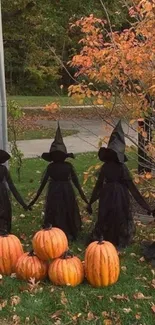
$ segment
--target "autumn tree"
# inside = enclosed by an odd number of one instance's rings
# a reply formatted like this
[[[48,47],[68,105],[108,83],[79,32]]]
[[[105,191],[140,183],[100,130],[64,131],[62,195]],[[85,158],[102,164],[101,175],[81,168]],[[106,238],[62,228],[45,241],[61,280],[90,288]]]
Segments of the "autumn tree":
[[[139,145],[139,156],[144,152],[141,163],[145,169],[149,168],[154,169],[155,148],[153,144],[153,139],[148,138],[148,133],[144,128],[144,121],[146,128],[153,122],[152,116],[155,94],[155,0],[136,0],[134,1],[122,1],[127,5],[131,19],[129,28],[117,31],[113,29],[109,16],[108,11],[102,1],[100,1],[104,14],[106,14],[106,19],[97,18],[92,14],[88,17],[83,17],[70,26],[73,29],[79,29],[83,36],[79,41],[80,48],[79,53],[76,54],[68,64],[76,70],[74,77],[76,81],[69,88],[69,96],[73,97],[81,103],[88,97],[95,107],[97,114],[104,120],[111,124],[111,121],[107,120],[113,113],[124,117],[125,122],[132,128],[136,128],[140,136],[143,141]],[[99,105],[103,105],[106,108],[103,115]],[[151,176],[146,172],[142,177],[147,179]],[[134,125],[138,118],[139,122],[139,127]],[[130,138],[134,145],[137,145],[136,141]],[[127,138],[130,135],[126,134]]]

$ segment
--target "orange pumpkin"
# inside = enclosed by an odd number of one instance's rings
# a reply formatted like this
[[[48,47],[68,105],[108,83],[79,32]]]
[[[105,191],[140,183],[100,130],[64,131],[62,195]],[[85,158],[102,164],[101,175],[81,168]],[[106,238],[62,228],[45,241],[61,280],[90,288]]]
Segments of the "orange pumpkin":
[[[105,241],[101,239],[102,240],[93,242],[87,247],[85,254],[85,274],[88,281],[92,286],[97,287],[102,287],[114,284],[118,279],[120,271],[119,259],[118,254],[115,248],[111,242]]]
[[[33,248],[38,257],[42,260],[47,260],[59,257],[60,256],[68,249],[68,242],[67,238],[65,234],[61,229],[54,227],[49,226],[51,227],[47,228],[41,230],[36,233],[32,240]]]
[[[32,250],[30,253],[24,253],[18,260],[16,266],[16,271],[17,277],[22,279],[27,280],[31,278],[34,278],[38,281],[43,279],[47,276],[47,272],[48,266],[46,262],[45,261],[41,261],[35,254]]]
[[[16,236],[12,234],[3,233],[1,234],[0,235],[0,273],[5,275],[9,275],[14,272],[15,272],[15,268],[18,258],[23,254],[23,250],[22,245],[20,241]]]
[[[69,252],[65,252],[61,257],[56,259],[50,264],[48,272],[49,277],[53,284],[58,285],[65,285],[76,286],[82,282],[84,278],[84,268],[81,261],[78,257],[74,256]]]

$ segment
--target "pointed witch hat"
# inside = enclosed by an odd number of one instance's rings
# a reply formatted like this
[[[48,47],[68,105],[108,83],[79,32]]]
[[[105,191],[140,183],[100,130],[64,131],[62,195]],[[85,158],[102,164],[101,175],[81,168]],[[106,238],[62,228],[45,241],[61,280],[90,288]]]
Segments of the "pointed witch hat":
[[[64,144],[62,136],[60,126],[58,121],[58,124],[54,141],[52,143],[49,152],[44,152],[41,157],[45,160],[48,161],[52,161],[55,156],[60,157],[60,161],[62,159],[70,158],[74,158],[74,157],[73,153],[67,153],[67,150],[65,144]]]
[[[9,160],[11,156],[4,150],[0,149],[0,163],[2,164]]]
[[[100,160],[103,161],[107,160],[108,157],[108,160],[113,160],[113,159],[115,156],[118,162],[123,163],[128,160],[125,154],[125,143],[124,132],[122,128],[121,121],[120,119],[119,121],[115,127],[110,137],[107,148],[102,147],[102,148],[99,149],[98,155]]]

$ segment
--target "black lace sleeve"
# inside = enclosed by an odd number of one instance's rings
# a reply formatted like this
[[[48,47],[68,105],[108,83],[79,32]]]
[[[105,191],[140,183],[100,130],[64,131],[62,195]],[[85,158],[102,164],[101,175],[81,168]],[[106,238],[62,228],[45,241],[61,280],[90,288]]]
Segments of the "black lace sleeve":
[[[132,195],[137,202],[141,207],[149,212],[151,212],[151,210],[149,206],[141,194],[136,186],[132,180],[132,179],[129,172],[128,168],[124,165],[124,179],[129,190]]]
[[[70,163],[71,169],[71,179],[74,185],[77,189],[78,190],[81,197],[88,205],[88,201],[82,189],[80,184],[76,173],[72,165]]]
[[[32,201],[30,202],[29,207],[30,207],[36,202],[43,190],[48,180],[49,177],[48,166],[46,170],[45,170],[43,178],[42,177],[41,183],[36,195]]]
[[[103,184],[104,180],[104,170],[103,165],[100,170],[99,175],[94,188],[90,199],[90,203],[89,203],[90,205],[94,203],[95,201],[99,199],[100,194],[100,190]]]
[[[19,193],[16,188],[13,182],[9,172],[7,168],[4,165],[5,169],[5,179],[8,185],[10,190],[14,196],[15,198],[19,203],[19,205],[20,203],[22,207],[26,208],[27,206]]]

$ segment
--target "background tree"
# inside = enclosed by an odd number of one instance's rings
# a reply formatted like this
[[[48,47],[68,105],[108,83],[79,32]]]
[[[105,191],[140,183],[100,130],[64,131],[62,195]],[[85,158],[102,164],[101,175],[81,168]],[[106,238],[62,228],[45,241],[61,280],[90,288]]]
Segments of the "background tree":
[[[131,128],[137,128],[135,123],[138,118],[140,122],[145,122],[145,128],[140,123],[137,130],[143,140],[139,145],[139,155],[141,156],[143,151],[145,153],[140,161],[145,170],[150,169],[154,169],[155,148],[153,143],[154,139],[150,138],[146,132],[153,120],[151,116],[154,104],[155,90],[155,0],[137,0],[130,3],[129,14],[131,18],[129,27],[118,31],[114,29],[105,6],[101,1],[108,19],[100,19],[92,14],[88,17],[83,17],[74,24],[72,24],[72,28],[78,28],[83,35],[79,43],[81,47],[78,54],[74,55],[72,59],[69,63],[76,71],[74,76],[77,80],[77,83],[69,87],[69,95],[82,102],[86,98],[90,98],[95,106],[97,114],[104,120],[111,116],[111,113],[115,111],[115,115],[123,116],[126,124]],[[107,113],[101,114],[101,109],[96,105],[104,105],[107,109]],[[134,145],[137,145],[136,141],[125,134],[132,141]],[[149,178],[148,173],[144,174]],[[108,121],[109,125],[113,123]]]
[[[2,0],[3,31],[4,35],[5,59],[6,71],[7,91],[12,94],[41,94],[49,94],[56,93],[60,84],[67,86],[71,83],[71,79],[60,63],[60,61],[65,65],[69,59],[79,47],[78,42],[78,35],[69,29],[70,18],[76,20],[84,16],[88,15],[93,11],[97,17],[103,17],[103,11],[99,1],[88,0],[86,4],[83,0],[78,1],[74,0],[59,0],[53,1],[47,0],[43,1],[39,0],[19,0],[15,1],[11,0],[6,1]],[[106,3],[112,22],[118,28],[122,28],[122,24],[126,22],[126,10],[116,1],[112,2],[109,0],[103,1]],[[55,53],[60,60],[56,59]],[[52,52],[49,48],[49,45],[52,49]],[[70,69],[71,74],[73,69]]]

